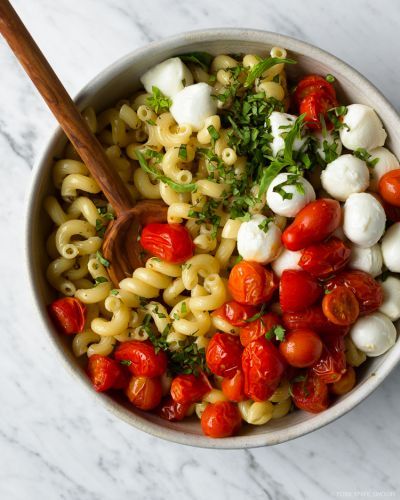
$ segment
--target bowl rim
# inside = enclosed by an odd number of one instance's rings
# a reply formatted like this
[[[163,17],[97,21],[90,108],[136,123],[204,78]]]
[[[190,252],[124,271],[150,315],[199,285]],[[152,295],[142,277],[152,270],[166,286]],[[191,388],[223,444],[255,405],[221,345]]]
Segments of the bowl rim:
[[[113,414],[136,428],[149,434],[176,443],[203,448],[224,449],[239,449],[252,448],[282,443],[307,434],[322,427],[344,415],[368,397],[380,384],[395,367],[400,358],[400,342],[398,341],[389,352],[383,364],[367,380],[345,399],[310,419],[280,430],[276,430],[271,434],[240,435],[217,440],[168,428],[148,420],[144,416],[133,413],[103,393],[97,393],[93,390],[89,381],[78,368],[71,364],[56,339],[35,285],[33,252],[30,251],[33,234],[33,211],[36,201],[36,196],[42,176],[42,169],[57,142],[63,133],[58,125],[36,158],[26,198],[25,231],[24,249],[26,270],[29,281],[29,287],[34,299],[35,307],[46,334],[66,369],[85,387],[93,399],[99,401]],[[160,49],[169,49],[184,50],[184,46],[192,43],[208,41],[235,41],[258,42],[280,46],[296,51],[321,61],[337,69],[362,85],[376,103],[379,110],[383,109],[400,125],[400,118],[394,108],[378,89],[356,70],[335,56],[313,45],[295,38],[269,31],[246,28],[213,28],[186,32],[152,42],[128,53],[102,70],[85,85],[77,94],[74,100],[78,104],[86,95],[96,92],[107,81],[130,66],[133,59],[145,57],[149,53],[155,53]]]

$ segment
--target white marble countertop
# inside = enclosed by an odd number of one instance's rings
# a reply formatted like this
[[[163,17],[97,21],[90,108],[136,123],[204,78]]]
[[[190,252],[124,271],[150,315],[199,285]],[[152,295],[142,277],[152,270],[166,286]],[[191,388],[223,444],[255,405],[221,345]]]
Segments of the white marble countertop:
[[[325,428],[295,441],[270,448],[242,451],[215,451],[189,448],[152,438],[128,426],[88,400],[84,389],[75,384],[59,363],[38,325],[30,301],[22,262],[24,201],[33,162],[54,127],[54,121],[5,44],[0,40],[0,160],[4,183],[0,203],[0,225],[5,241],[0,247],[0,266],[1,272],[0,307],[2,350],[0,369],[0,500],[113,500],[133,498],[150,500],[233,499],[309,500],[341,497],[360,498],[394,497],[400,495],[399,460],[400,455],[398,382],[399,366],[370,398],[345,417]],[[15,6],[72,95],[100,70],[124,54],[150,41],[182,31],[217,26],[245,26],[282,32],[318,45],[342,58],[367,76],[400,109],[398,50],[400,25],[400,3],[396,0],[352,0],[345,2],[323,2],[319,0],[267,0],[193,1],[187,0],[140,2],[132,0],[14,0]]]

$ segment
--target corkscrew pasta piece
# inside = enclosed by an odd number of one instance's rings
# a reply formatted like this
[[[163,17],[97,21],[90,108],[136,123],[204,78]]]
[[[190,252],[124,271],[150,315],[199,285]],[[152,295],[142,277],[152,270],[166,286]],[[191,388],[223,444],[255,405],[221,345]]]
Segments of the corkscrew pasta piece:
[[[80,220],[69,220],[60,225],[56,233],[56,244],[58,252],[65,258],[70,259],[74,258],[78,255],[84,255],[94,253],[101,248],[102,240],[96,234],[95,228],[88,222]],[[84,238],[83,240],[73,239],[74,235],[76,237]]]
[[[113,337],[122,333],[128,328],[130,317],[130,310],[121,300],[115,297],[107,297],[105,301],[105,308],[112,314],[112,318],[109,320],[102,318],[96,318],[91,321],[91,329],[100,336]]]
[[[210,274],[217,274],[220,269],[220,265],[217,259],[211,255],[205,254],[200,254],[202,255],[197,255],[186,261],[182,268],[182,278],[184,285],[187,290],[191,290],[197,285],[199,281],[199,277],[203,278],[207,278]]]
[[[75,264],[75,258],[71,259],[67,259],[63,257],[59,257],[51,262],[47,267],[46,276],[47,279],[53,288],[54,288],[63,294],[67,296],[72,296],[76,293],[76,288],[72,281],[64,277],[63,274],[73,268]]]
[[[255,425],[262,425],[266,423],[273,418],[274,406],[270,401],[258,402],[254,402],[251,400],[245,400],[247,401],[239,402],[238,405],[239,411],[244,421],[250,424]]]
[[[108,297],[111,289],[111,284],[104,266],[99,261],[96,255],[91,255],[88,262],[88,270],[95,283],[91,288],[84,288],[76,290],[75,297],[85,304],[92,304],[102,302]]]

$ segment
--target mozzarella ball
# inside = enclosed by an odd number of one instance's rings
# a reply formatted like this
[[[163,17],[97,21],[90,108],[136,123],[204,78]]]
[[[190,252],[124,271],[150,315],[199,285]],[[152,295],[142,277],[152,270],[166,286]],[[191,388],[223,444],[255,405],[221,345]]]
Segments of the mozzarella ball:
[[[380,245],[376,244],[371,247],[363,248],[356,245],[352,246],[351,251],[351,255],[349,263],[350,268],[364,271],[370,274],[374,277],[379,276],[382,272],[382,268],[383,260]]]
[[[280,254],[271,264],[271,266],[275,274],[280,278],[284,270],[302,270],[298,263],[302,255],[302,251],[291,251],[285,248],[284,248]]]
[[[158,88],[166,96],[173,97],[187,85],[192,85],[193,81],[193,78],[191,73],[187,66],[182,62],[180,58],[177,57],[166,60],[150,69],[141,76],[140,80],[147,92],[151,93],[153,86]]]
[[[203,127],[205,119],[210,116],[215,115],[217,111],[217,105],[216,101],[211,95],[213,88],[205,83],[198,83],[184,88],[174,96],[172,106],[170,107],[170,111],[175,120],[179,125],[188,124],[192,126],[195,131],[199,130]]]
[[[265,229],[265,222],[267,218],[262,215],[258,214],[253,216],[250,221],[242,223],[238,231],[237,242],[238,253],[242,256],[244,260],[256,262],[263,264],[267,264],[273,260],[278,256],[282,246],[281,239],[281,231],[276,224],[270,221]],[[264,228],[259,226],[264,224]]]
[[[346,154],[339,157],[335,160],[327,165],[321,174],[321,180],[323,188],[328,192],[330,196],[340,201],[345,201],[351,194],[363,192],[368,188],[369,182],[369,171],[365,162],[350,154]]]
[[[340,129],[340,138],[343,145],[350,150],[355,150],[359,148],[364,148],[368,150],[378,147],[383,146],[387,136],[381,121],[375,112],[371,107],[361,104],[352,104],[347,107],[347,112],[343,120],[346,125]]]
[[[313,186],[304,177],[297,177],[296,184],[301,184],[304,191],[303,195],[295,184],[288,184],[281,187],[285,192],[292,195],[291,199],[284,199],[280,193],[274,190],[274,188],[283,183],[290,181],[291,179],[295,179],[295,175],[288,173],[281,173],[276,176],[271,183],[267,191],[266,200],[267,204],[272,211],[276,214],[288,217],[293,217],[310,202],[315,200],[316,198],[315,192]]]
[[[397,334],[395,326],[392,322],[386,315],[379,312],[376,312],[369,315],[359,318],[350,331],[350,335],[351,339],[358,349],[366,354],[370,357],[375,357],[383,354],[391,348],[395,343]]]
[[[328,150],[335,154],[339,156],[342,151],[342,144],[339,138],[336,134],[331,133],[327,131],[326,134],[318,131],[313,134],[315,141],[315,151],[325,162],[329,160],[329,154],[330,153],[326,154]]]
[[[383,303],[378,310],[388,316],[391,321],[397,321],[400,317],[400,279],[390,276],[386,280],[381,283],[382,288],[383,292]]]
[[[270,116],[269,120],[271,128],[271,133],[273,137],[273,140],[271,144],[272,154],[273,156],[277,156],[279,152],[283,152],[285,146],[284,139],[285,135],[290,129],[290,128],[294,123],[297,118],[297,116],[279,112],[273,111]],[[298,151],[302,148],[307,140],[307,137],[297,137],[293,144],[293,150]]]
[[[350,195],[344,205],[344,216],[343,229],[346,236],[350,241],[359,246],[365,248],[371,247],[378,242],[385,230],[386,215],[382,206],[373,195],[366,193],[356,193]]]
[[[374,167],[370,171],[370,191],[378,191],[378,185],[381,178],[388,172],[392,170],[400,168],[399,162],[395,155],[387,149],[383,147],[379,147],[369,151],[370,157],[369,161],[378,160]]]
[[[400,223],[395,223],[387,230],[382,240],[382,249],[383,259],[384,263],[389,270],[393,272],[400,272]]]

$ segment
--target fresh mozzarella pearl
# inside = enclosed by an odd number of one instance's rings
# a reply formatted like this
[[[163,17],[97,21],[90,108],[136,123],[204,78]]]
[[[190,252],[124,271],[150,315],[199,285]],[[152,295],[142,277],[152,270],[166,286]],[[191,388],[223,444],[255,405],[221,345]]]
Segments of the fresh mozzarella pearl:
[[[400,279],[391,276],[381,283],[384,299],[382,304],[379,309],[379,311],[385,314],[389,317],[391,321],[397,321],[400,317]]]
[[[196,83],[198,84],[191,85],[178,92],[173,98],[173,103],[169,110],[179,125],[188,124],[192,126],[195,131],[200,130],[204,124],[205,119],[210,116],[215,115],[217,111],[217,106],[216,101],[211,95],[212,87],[205,83]]]
[[[321,174],[321,180],[323,188],[334,198],[340,201],[345,201],[351,194],[365,191],[369,184],[369,171],[365,162],[349,154],[346,154],[339,157],[335,160],[327,165]]]
[[[180,58],[177,57],[168,59],[148,70],[140,79],[146,91],[150,93],[152,92],[152,86],[157,87],[166,96],[173,97],[187,85],[191,85],[193,82],[193,78],[191,73],[187,66],[182,62]]]
[[[325,161],[327,161],[325,149],[329,148],[334,153],[339,156],[342,151],[342,144],[339,138],[336,134],[331,134],[333,133],[328,132],[324,134],[318,131],[313,134],[316,142],[316,146],[315,150],[318,155]],[[331,146],[335,145],[335,147]]]
[[[344,122],[347,126],[340,128],[340,138],[343,145],[350,150],[355,150],[359,148],[364,148],[368,150],[378,147],[383,146],[387,136],[381,121],[375,112],[371,107],[361,104],[352,104],[347,107],[347,112],[344,118]]]
[[[267,231],[259,227],[267,218],[262,215],[258,214],[253,216],[250,221],[242,223],[238,231],[237,242],[238,253],[242,256],[244,260],[266,264],[270,262],[278,256],[281,249],[281,231],[275,223],[269,222]]]
[[[382,205],[377,201],[375,197],[367,193],[356,193],[349,196],[344,206],[344,218],[343,227],[345,235],[350,241],[363,248],[371,247],[377,243],[381,237],[385,229],[386,216]]]
[[[384,263],[389,270],[393,272],[400,272],[400,223],[395,223],[387,230],[382,240],[382,249],[383,259]]]
[[[271,144],[272,154],[273,156],[277,156],[279,152],[283,152],[285,145],[284,140],[284,136],[290,129],[290,128],[294,123],[297,118],[297,116],[279,112],[273,111],[269,118],[273,140]],[[305,143],[307,139],[306,137],[297,137],[294,142],[293,146],[293,150],[297,151],[301,149]]]
[[[364,271],[370,274],[375,277],[382,273],[382,268],[383,260],[380,245],[377,244],[373,246],[368,248],[364,248],[354,245],[351,249],[351,255],[349,263],[350,268]]]
[[[280,184],[287,182],[295,174],[285,173],[281,173],[276,176],[271,183],[267,191],[266,200],[267,204],[274,213],[280,215],[287,217],[293,217],[310,202],[315,200],[316,196],[312,185],[307,180],[302,177],[298,177],[296,181],[297,184],[301,184],[304,190],[304,194],[300,193],[297,186],[289,184],[281,187],[287,193],[293,194],[291,199],[284,199],[279,192],[275,192],[274,188]]]
[[[384,353],[392,347],[396,340],[396,329],[393,323],[386,315],[379,312],[376,312],[369,315],[359,318],[352,328],[350,334],[351,339],[358,349],[365,353],[370,357],[375,357]]]
[[[291,251],[284,248],[280,255],[270,264],[275,274],[280,278],[284,270],[302,270],[298,263],[302,255],[302,251]]]
[[[378,160],[374,167],[370,171],[371,176],[370,185],[370,191],[377,191],[379,182],[382,177],[388,172],[392,170],[400,168],[400,165],[398,160],[393,153],[392,153],[387,149],[383,147],[378,147],[368,152],[371,156],[369,160],[372,161],[378,158]]]

